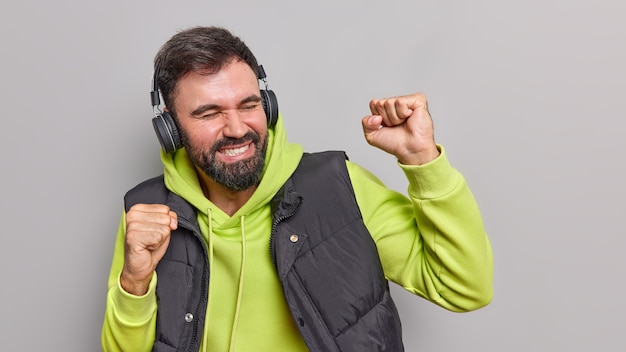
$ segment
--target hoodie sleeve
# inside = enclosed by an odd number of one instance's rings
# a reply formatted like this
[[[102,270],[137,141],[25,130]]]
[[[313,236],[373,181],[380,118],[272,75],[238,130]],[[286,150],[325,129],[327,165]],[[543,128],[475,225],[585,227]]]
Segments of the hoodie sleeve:
[[[475,310],[488,304],[492,297],[493,261],[490,243],[484,228],[479,208],[463,176],[450,165],[443,147],[439,146],[441,154],[438,158],[424,165],[416,166],[398,164],[408,179],[408,197],[385,187],[377,177],[358,165],[348,162],[348,167],[358,203],[366,225],[376,243],[386,277],[411,292],[449,310],[459,312]]]
[[[124,258],[125,222],[125,214],[122,214],[116,239],[112,263],[108,281],[108,289],[104,319],[101,336],[102,350],[107,352],[111,351],[151,351],[155,336],[157,304],[156,299],[156,272],[153,276],[147,293],[143,296],[135,296],[126,292],[121,288],[119,278],[122,270]]]

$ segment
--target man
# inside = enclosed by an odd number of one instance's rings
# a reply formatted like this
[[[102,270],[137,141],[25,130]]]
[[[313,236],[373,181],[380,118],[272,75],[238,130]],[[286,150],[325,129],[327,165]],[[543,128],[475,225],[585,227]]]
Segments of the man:
[[[155,129],[163,147],[164,176],[141,183],[126,195],[112,263],[102,337],[104,351],[402,351],[401,322],[388,290],[388,279],[446,309],[462,312],[477,309],[489,303],[492,295],[492,254],[477,205],[461,174],[450,166],[443,148],[434,141],[432,122],[424,95],[417,94],[370,101],[371,114],[361,119],[366,142],[395,156],[409,181],[408,197],[386,188],[375,176],[337,152],[304,154],[300,145],[288,143],[273,92],[258,88],[263,73],[247,46],[223,27],[198,27],[176,33],[160,50],[155,59],[153,105],[158,108],[158,90],[163,97],[166,111],[155,113]]]

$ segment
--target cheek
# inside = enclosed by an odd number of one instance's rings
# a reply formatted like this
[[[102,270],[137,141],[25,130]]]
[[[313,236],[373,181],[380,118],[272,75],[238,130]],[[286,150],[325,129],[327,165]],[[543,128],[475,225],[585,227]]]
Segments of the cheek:
[[[185,130],[187,139],[190,144],[197,147],[204,147],[212,145],[215,140],[218,133],[215,129],[209,128],[206,126],[193,126]]]
[[[253,130],[257,133],[262,136],[266,133],[268,128],[267,124],[267,120],[266,116],[263,111],[256,117],[256,118],[248,123],[248,124],[252,130]]]

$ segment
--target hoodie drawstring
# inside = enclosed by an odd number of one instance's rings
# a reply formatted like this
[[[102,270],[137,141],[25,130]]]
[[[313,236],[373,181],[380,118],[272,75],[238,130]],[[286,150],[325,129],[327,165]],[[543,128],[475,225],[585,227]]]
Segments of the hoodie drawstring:
[[[229,351],[233,351],[234,347],[235,337],[238,324],[241,303],[243,292],[244,278],[246,262],[246,253],[245,230],[245,216],[241,216],[240,220],[241,228],[241,237],[242,253],[240,274],[235,314],[231,335]]]
[[[209,262],[209,270],[213,270],[214,266],[213,267],[214,261],[213,263],[214,253],[214,242],[212,238],[213,234],[212,211],[209,206],[207,209],[208,222],[207,220],[208,226],[208,248],[209,254],[208,252]],[[208,323],[209,320],[209,315],[208,303],[207,306],[207,310],[205,319]],[[210,294],[211,286],[209,282],[209,298]]]

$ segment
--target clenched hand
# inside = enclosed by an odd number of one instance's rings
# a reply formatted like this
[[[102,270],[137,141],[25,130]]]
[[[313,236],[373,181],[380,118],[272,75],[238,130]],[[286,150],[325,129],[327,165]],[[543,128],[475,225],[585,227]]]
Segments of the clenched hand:
[[[129,293],[140,296],[146,293],[155,268],[165,253],[169,244],[171,231],[177,229],[177,214],[164,204],[135,204],[126,214],[126,234],[124,264],[120,280],[121,287]]]
[[[420,93],[416,94],[373,100],[369,104],[372,115],[365,116],[362,120],[362,124],[365,138],[369,144],[389,153],[395,156],[400,163],[407,165],[422,165],[435,159],[439,154],[434,139],[434,133],[432,119],[428,110],[428,104],[424,95]]]

